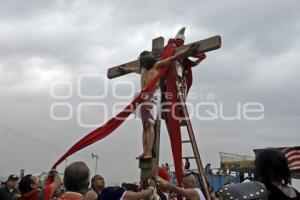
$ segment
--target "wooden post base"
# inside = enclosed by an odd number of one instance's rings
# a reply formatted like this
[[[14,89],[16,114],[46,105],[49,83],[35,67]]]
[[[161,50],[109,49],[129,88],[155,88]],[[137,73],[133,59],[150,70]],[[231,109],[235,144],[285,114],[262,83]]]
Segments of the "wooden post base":
[[[157,162],[155,158],[151,158],[151,159],[144,160],[146,159],[140,159],[139,162],[139,167],[141,170],[140,175],[141,187],[145,189],[146,188],[148,187],[148,180],[151,179],[155,179],[155,178],[157,175]]]

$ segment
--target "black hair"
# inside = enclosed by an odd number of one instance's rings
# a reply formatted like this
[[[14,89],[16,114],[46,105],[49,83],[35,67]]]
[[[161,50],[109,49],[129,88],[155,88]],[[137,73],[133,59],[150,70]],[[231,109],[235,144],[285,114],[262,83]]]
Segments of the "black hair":
[[[149,57],[141,58],[140,62],[140,66],[145,68],[146,70],[150,70],[157,61],[154,57],[150,56]]]
[[[151,54],[151,52],[147,51],[143,51],[140,55],[139,59],[140,63],[140,67],[144,67],[146,70],[150,70],[157,61]]]
[[[64,185],[67,191],[80,192],[88,188],[89,183],[89,179],[90,173],[89,169],[85,163],[83,162],[74,162],[67,167],[64,172]]]
[[[91,179],[91,187],[99,196],[98,192],[99,193],[97,189],[95,188],[95,184],[94,184],[96,180],[101,179],[103,179],[103,177],[99,175],[94,175]]]
[[[150,56],[152,54],[150,52],[145,50],[146,51],[141,52],[140,55],[139,59],[143,59],[142,58]]]
[[[259,153],[255,160],[255,168],[254,175],[255,179],[260,181],[268,185],[271,181],[275,181],[281,183],[285,185],[291,183],[291,172],[286,158],[283,154],[282,152],[277,149],[266,149]]]
[[[19,183],[19,189],[22,195],[23,194],[29,192],[32,190],[31,185],[32,184],[34,183],[34,179],[33,181],[32,176],[33,175],[29,174],[25,176],[24,176]]]

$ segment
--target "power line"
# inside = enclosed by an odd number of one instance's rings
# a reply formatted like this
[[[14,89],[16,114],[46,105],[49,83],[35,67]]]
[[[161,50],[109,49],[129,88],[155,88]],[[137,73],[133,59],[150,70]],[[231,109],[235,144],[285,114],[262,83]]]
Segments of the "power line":
[[[44,142],[36,139],[27,135],[21,133],[16,131],[16,130],[13,129],[2,124],[0,124],[0,127],[16,135],[26,139],[30,141],[52,149],[56,149],[54,150],[65,152],[66,150],[61,148]],[[90,156],[82,154],[77,154],[78,156],[83,157],[90,157]]]

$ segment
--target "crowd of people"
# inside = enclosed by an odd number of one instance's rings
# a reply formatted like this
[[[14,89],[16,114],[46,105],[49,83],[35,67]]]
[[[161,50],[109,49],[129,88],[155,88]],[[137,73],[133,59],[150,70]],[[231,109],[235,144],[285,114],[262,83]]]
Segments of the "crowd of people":
[[[199,186],[195,176],[191,173],[185,174],[183,181],[183,188],[169,182],[162,172],[158,172],[162,177],[157,176],[155,179],[149,181],[148,187],[142,189],[138,187],[133,187],[132,184],[124,184],[121,186],[110,186],[106,187],[104,178],[100,175],[95,175],[90,180],[90,171],[87,165],[83,162],[75,162],[66,167],[62,179],[55,170],[49,172],[42,185],[38,177],[28,174],[21,178],[13,174],[8,177],[7,180],[0,190],[0,200],[71,200],[138,200],[142,199],[161,200],[176,200],[178,195],[183,197],[188,200],[206,200]],[[255,160],[254,180],[250,182],[224,186],[218,193],[211,192],[210,198],[214,200],[231,199],[255,199],[278,200],[300,200],[300,195],[297,190],[291,187],[291,172],[288,166],[288,162],[284,155],[279,151],[274,149],[267,149],[260,153]]]

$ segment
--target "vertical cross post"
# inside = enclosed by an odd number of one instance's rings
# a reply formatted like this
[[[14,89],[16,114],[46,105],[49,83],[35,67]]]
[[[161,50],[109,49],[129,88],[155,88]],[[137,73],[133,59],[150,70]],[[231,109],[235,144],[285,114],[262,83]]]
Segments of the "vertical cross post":
[[[141,159],[139,161],[139,166],[141,170],[140,177],[143,187],[147,187],[148,186],[148,182],[147,182],[149,178],[155,178],[157,174],[157,168],[159,164],[159,160],[160,140],[160,134],[161,114],[161,109],[159,109],[158,116],[154,126],[154,136],[155,134],[154,141],[152,151],[153,158],[145,160]],[[156,59],[160,58],[160,56],[163,50],[164,46],[164,39],[163,37],[159,37],[152,40],[152,54]]]

